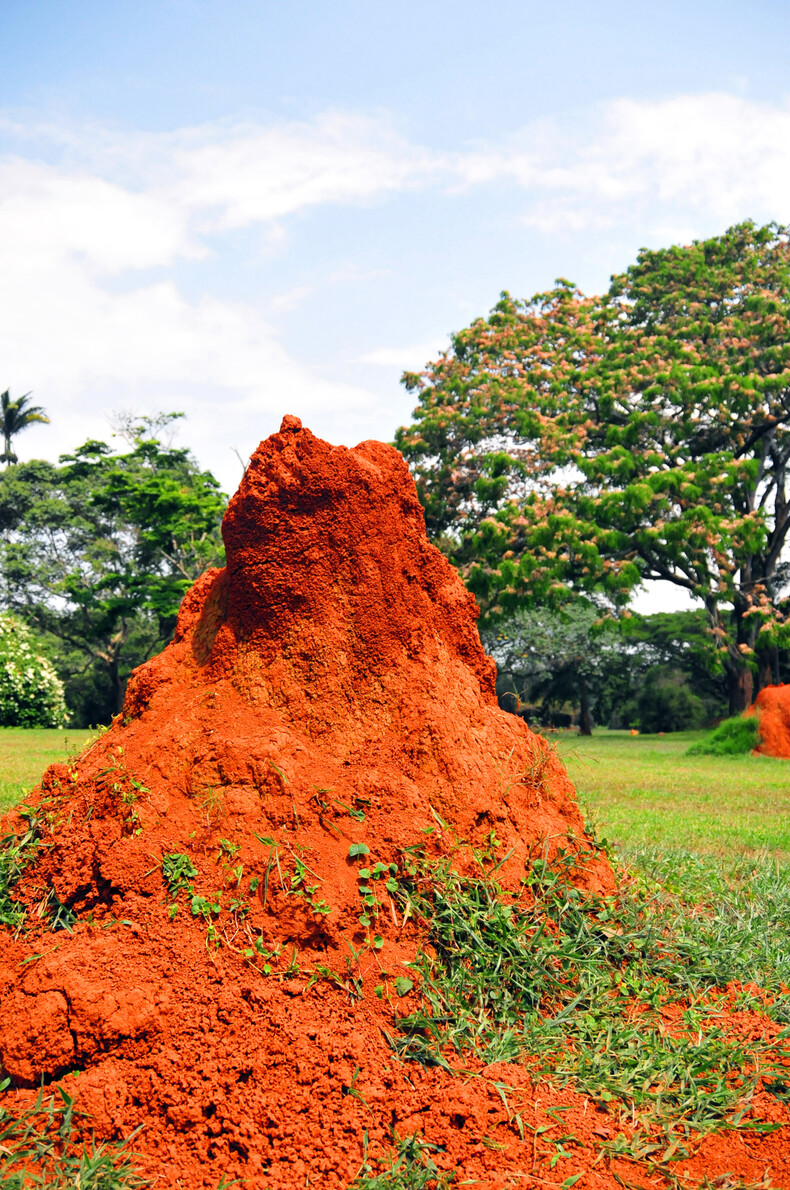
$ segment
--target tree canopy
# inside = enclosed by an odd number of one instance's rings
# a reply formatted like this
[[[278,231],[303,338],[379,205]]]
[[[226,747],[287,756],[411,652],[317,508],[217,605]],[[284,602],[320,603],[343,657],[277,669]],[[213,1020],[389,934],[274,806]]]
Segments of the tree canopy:
[[[790,445],[790,236],[785,227],[746,222],[710,239],[656,251],[643,250],[603,297],[586,297],[566,281],[524,302],[504,294],[490,315],[453,336],[451,349],[420,374],[405,374],[404,383],[420,397],[412,424],[399,430],[396,442],[413,467],[430,531],[457,563],[488,617],[500,616],[528,603],[561,603],[586,591],[621,607],[644,579],[667,579],[703,602],[727,674],[732,712],[750,702],[753,669],[788,641],[787,607],[782,601],[789,568],[782,556],[790,526],[787,475]]]
[[[208,566],[223,563],[219,526],[226,500],[212,474],[200,470],[188,451],[164,445],[157,438],[144,436],[151,427],[141,423],[128,451],[116,454],[105,442],[89,441],[55,465],[40,460],[16,465],[0,474],[0,515],[3,603],[44,633],[60,640],[67,667],[74,674],[98,665],[107,688],[110,713],[120,710],[127,673],[169,639],[183,594]]]
[[[508,675],[520,689],[519,698],[539,696],[547,704],[556,701],[578,704],[580,733],[591,735],[591,707],[602,679],[611,666],[612,656],[617,650],[618,636],[617,627],[611,619],[602,618],[598,610],[587,602],[580,600],[557,610],[545,608],[519,609],[500,625],[498,631],[483,633],[486,646],[496,661],[499,675]]]

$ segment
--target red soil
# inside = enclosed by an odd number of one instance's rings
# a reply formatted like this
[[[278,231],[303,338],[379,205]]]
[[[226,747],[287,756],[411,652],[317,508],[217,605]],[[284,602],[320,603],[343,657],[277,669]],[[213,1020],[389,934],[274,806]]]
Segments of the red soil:
[[[765,687],[759,693],[753,705],[759,715],[759,727],[760,743],[757,751],[777,758],[790,758],[790,684]]]
[[[286,417],[280,432],[260,445],[224,519],[227,569],[206,574],[185,598],[173,644],[132,676],[123,717],[72,765],[51,766],[38,792],[44,844],[16,888],[33,921],[17,939],[0,932],[0,1069],[12,1077],[21,1106],[41,1079],[60,1080],[90,1117],[97,1138],[116,1138],[144,1125],[133,1146],[159,1187],[216,1187],[223,1174],[253,1188],[346,1187],[360,1168],[365,1131],[373,1154],[382,1153],[392,1136],[418,1132],[441,1148],[434,1160],[482,1187],[558,1185],[578,1172],[577,1190],[646,1185],[633,1163],[602,1158],[600,1144],[628,1127],[578,1093],[536,1086],[522,1064],[449,1072],[396,1062],[381,1030],[394,1031],[393,1013],[417,1006],[417,991],[398,999],[394,982],[415,955],[421,935],[379,883],[379,915],[369,926],[360,921],[359,860],[348,857],[351,844],[367,845],[366,864],[398,862],[404,847],[427,842],[463,866],[493,832],[511,855],[500,876],[515,892],[531,855],[564,847],[580,854],[576,882],[599,892],[613,890],[612,870],[589,850],[570,779],[545,742],[495,704],[493,664],[480,647],[474,603],[445,559],[428,543],[413,483],[399,454],[378,442],[334,449]],[[701,1172],[758,1179],[770,1165],[775,1185],[790,1186],[790,1129],[766,1135],[734,1133],[707,1139],[688,1166],[693,1186]],[[178,851],[195,865],[194,893],[221,904],[220,914],[194,918],[183,890],[173,917],[161,858]],[[55,899],[77,915],[72,934],[45,928]],[[552,1131],[573,1133],[572,1156],[550,1166]],[[743,1029],[776,1030],[771,1021],[749,1014]],[[766,1109],[786,1126],[789,1114],[772,1098]],[[546,1111],[565,1104],[562,1129]],[[26,825],[12,813],[0,834]],[[528,1126],[523,1139],[511,1114],[516,1110]]]

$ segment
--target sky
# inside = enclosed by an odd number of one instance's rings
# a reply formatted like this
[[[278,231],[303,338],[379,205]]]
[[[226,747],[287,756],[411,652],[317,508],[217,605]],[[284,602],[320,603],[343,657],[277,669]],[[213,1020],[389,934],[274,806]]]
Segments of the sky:
[[[503,289],[524,298],[566,276],[588,293],[601,292],[639,251],[719,233],[741,219],[790,222],[790,87],[786,67],[790,7],[785,0],[684,0],[638,5],[612,0],[418,0],[80,0],[0,0],[0,386],[17,396],[30,390],[52,419],[17,438],[19,456],[56,458],[88,437],[108,438],[113,413],[185,412],[178,439],[232,492],[245,459],[289,411],[330,441],[351,445],[370,436],[387,440],[409,417],[414,400],[398,382],[403,370],[419,371],[447,345],[449,334],[489,311]]]

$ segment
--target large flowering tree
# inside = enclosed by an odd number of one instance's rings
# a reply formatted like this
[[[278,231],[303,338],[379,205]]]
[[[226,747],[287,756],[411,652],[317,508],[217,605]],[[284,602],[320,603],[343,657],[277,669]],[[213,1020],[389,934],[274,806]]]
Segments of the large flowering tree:
[[[643,251],[603,298],[587,298],[566,282],[523,303],[505,294],[490,315],[452,337],[452,348],[420,374],[406,374],[403,382],[420,396],[412,424],[399,430],[396,442],[413,467],[431,531],[460,567],[486,614],[495,618],[529,602],[558,603],[582,591],[598,592],[620,606],[643,579],[667,579],[703,602],[726,671],[733,714],[750,703],[755,670],[767,681],[772,651],[790,640],[781,594],[790,569],[782,559],[790,526],[787,474],[790,449],[790,230],[744,222],[716,238],[658,251]]]

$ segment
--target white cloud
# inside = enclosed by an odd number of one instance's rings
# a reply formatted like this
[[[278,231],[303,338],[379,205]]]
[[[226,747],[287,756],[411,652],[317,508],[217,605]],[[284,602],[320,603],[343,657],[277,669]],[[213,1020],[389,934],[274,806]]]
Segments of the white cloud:
[[[118,134],[102,128],[0,122],[0,130],[15,151],[0,158],[0,384],[21,392],[31,388],[60,424],[34,431],[18,445],[55,454],[85,433],[106,434],[105,410],[129,404],[142,408],[186,408],[190,415],[189,437],[205,462],[222,473],[230,446],[273,429],[284,409],[308,415],[322,432],[338,437],[387,431],[390,412],[367,386],[368,371],[349,383],[345,358],[336,373],[307,366],[285,350],[273,321],[319,290],[354,317],[354,285],[381,265],[349,246],[347,265],[319,261],[285,276],[280,298],[265,295],[265,285],[243,302],[217,296],[209,266],[222,259],[238,229],[260,228],[257,266],[264,271],[272,244],[283,259],[294,246],[283,225],[298,212],[331,204],[359,207],[406,192],[422,192],[424,202],[452,203],[458,193],[477,195],[490,223],[503,190],[524,194],[524,223],[547,236],[597,231],[600,244],[688,240],[742,218],[790,219],[790,104],[763,105],[732,94],[705,94],[649,102],[623,98],[596,108],[579,120],[532,123],[506,142],[435,151],[410,143],[387,118],[329,112],[311,121],[214,124],[162,134]],[[417,368],[440,351],[447,340],[431,334],[437,313],[414,342],[399,346],[377,336],[353,363],[390,369]],[[400,294],[421,279],[402,277]]]
[[[307,207],[330,203],[363,203],[381,195],[423,185],[440,169],[441,159],[403,140],[384,119],[376,120],[351,114],[327,113],[311,123],[282,124],[267,128],[245,125],[225,129],[221,140],[216,139],[216,129],[207,128],[205,144],[190,143],[190,136],[175,148],[173,162],[177,178],[171,193],[187,208],[203,213],[201,218],[221,229],[248,226],[253,223],[281,218]]]
[[[177,257],[197,257],[205,251],[189,237],[183,217],[173,205],[151,194],[133,192],[97,176],[66,172],[56,167],[16,157],[0,162],[0,249],[6,277],[28,269],[52,268],[76,259],[91,273],[112,274],[128,269],[141,269],[172,264]]]
[[[376,348],[358,357],[359,362],[400,370],[420,370],[430,360],[436,360],[442,352],[448,349],[449,345],[446,335],[437,335],[431,338],[418,343],[401,346]]]
[[[536,196],[524,219],[544,232],[601,229],[627,219],[653,230],[663,226],[695,226],[699,235],[700,220],[715,221],[721,228],[744,218],[787,220],[790,216],[790,101],[771,106],[726,93],[712,93],[649,101],[619,99],[597,107],[575,126],[559,122],[527,129],[505,146],[485,148],[455,160],[459,174],[469,187],[507,177]]]

